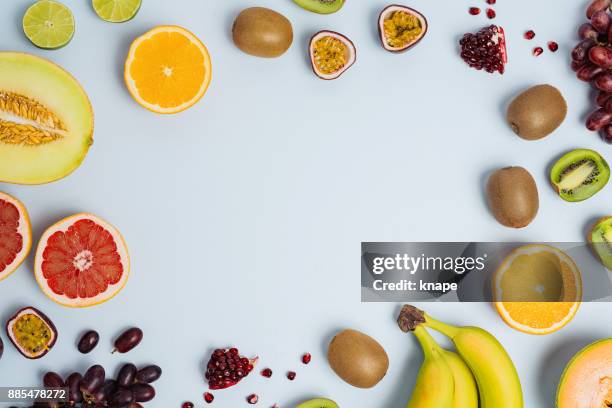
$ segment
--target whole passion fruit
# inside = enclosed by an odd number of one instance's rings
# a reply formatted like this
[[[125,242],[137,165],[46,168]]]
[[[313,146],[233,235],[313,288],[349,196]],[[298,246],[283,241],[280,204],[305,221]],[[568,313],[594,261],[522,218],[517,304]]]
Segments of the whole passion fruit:
[[[309,50],[311,62],[313,70],[318,77],[325,80],[332,80],[338,78],[354,64],[356,60],[356,49],[353,42],[345,36],[337,32],[324,30],[317,33],[311,38]]]
[[[6,327],[7,335],[19,352],[28,359],[38,359],[46,355],[55,344],[57,337],[57,331],[54,325],[48,317],[38,310],[32,307],[27,307],[20,310],[7,322]]]
[[[400,5],[391,5],[382,10],[379,17],[379,32],[382,44],[385,49],[391,52],[402,52],[406,51],[414,46],[423,39],[427,32],[428,27],[428,23],[425,17],[419,12],[409,7]]]

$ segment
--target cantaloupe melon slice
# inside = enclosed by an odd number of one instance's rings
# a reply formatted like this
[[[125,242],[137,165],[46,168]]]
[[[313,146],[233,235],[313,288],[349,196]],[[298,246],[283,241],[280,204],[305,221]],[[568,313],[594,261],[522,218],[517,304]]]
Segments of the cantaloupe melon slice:
[[[43,184],[63,178],[77,168],[83,160],[93,140],[93,114],[90,102],[84,90],[70,74],[50,61],[28,54],[12,52],[0,52],[0,181],[21,184]]]

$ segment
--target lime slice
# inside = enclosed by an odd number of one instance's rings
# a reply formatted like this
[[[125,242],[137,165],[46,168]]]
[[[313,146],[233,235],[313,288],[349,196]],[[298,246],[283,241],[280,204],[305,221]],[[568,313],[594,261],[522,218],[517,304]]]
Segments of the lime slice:
[[[95,11],[101,19],[108,22],[119,23],[131,20],[136,15],[140,8],[142,0],[92,0],[92,4]]]
[[[64,5],[56,1],[50,0],[40,0],[29,7],[24,16],[22,22],[25,35],[33,44],[40,48],[47,49],[55,49],[60,48],[68,44],[71,40],[75,31],[75,21],[72,12]]]

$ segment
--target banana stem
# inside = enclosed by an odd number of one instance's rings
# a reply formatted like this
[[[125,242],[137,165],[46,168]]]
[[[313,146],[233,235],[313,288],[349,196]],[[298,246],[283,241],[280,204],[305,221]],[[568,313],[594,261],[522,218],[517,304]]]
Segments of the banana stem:
[[[457,327],[444,323],[433,318],[427,314],[424,315],[426,320],[425,325],[443,334],[452,339],[457,335],[460,329]]]
[[[418,325],[413,332],[413,333],[419,342],[423,350],[425,356],[428,356],[434,353],[442,351],[440,347],[435,340],[427,330],[421,325]]]

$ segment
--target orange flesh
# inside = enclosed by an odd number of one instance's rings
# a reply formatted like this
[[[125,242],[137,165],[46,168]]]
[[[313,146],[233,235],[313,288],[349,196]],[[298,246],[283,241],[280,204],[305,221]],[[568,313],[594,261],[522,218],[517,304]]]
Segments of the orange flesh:
[[[135,57],[129,71],[130,77],[134,79],[141,98],[151,104],[166,108],[172,108],[193,100],[197,95],[208,74],[205,69],[206,63],[201,50],[195,44],[182,34],[175,32],[159,32],[140,44],[136,50]]]
[[[393,48],[401,48],[406,46],[413,42],[421,35],[423,28],[420,20],[412,14],[402,11],[393,11],[390,15],[384,22],[384,31],[386,40],[388,45]]]
[[[332,74],[341,70],[348,63],[348,47],[343,42],[336,38],[330,36],[326,36],[316,40],[313,51],[315,64],[319,71],[324,74]]]

